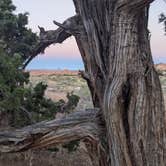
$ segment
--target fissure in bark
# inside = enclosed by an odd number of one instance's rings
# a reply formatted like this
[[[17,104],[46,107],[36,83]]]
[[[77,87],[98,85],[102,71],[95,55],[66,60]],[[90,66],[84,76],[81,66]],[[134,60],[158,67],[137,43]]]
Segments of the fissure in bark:
[[[86,79],[88,80],[88,84],[92,93],[92,97],[95,96],[94,100],[101,109],[106,125],[106,137],[109,148],[107,156],[107,165],[112,166],[139,166],[148,165],[157,166],[166,164],[165,157],[165,140],[166,136],[165,123],[166,117],[159,79],[154,67],[150,49],[149,38],[149,33],[147,28],[149,3],[153,1],[146,1],[140,0],[136,1],[118,0],[120,1],[106,0],[102,1],[82,0],[79,1],[75,0],[76,11],[80,18],[84,27],[84,36],[76,36],[76,40],[80,50],[85,65]]]

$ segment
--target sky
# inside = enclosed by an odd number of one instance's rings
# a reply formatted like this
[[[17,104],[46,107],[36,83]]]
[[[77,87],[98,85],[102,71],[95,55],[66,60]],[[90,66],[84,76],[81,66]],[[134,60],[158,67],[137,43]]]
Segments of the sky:
[[[17,0],[13,0],[14,5],[17,7],[16,13],[25,12],[29,12],[29,22],[28,27],[30,28],[35,32],[39,33],[38,25],[45,27],[46,30],[52,30],[57,28],[52,21],[55,20],[59,22],[62,22],[69,17],[74,15],[75,11],[72,0]],[[58,44],[51,46],[45,50],[45,54],[39,55],[29,64],[28,69],[73,69],[71,70],[83,69],[83,65],[80,54],[79,52],[74,38],[70,36],[70,38],[63,42],[63,44]],[[149,28],[152,36],[151,39],[151,45],[153,58],[155,63],[166,63],[166,35],[164,35],[164,29],[162,25],[158,23],[158,18],[161,12],[166,12],[166,2],[163,0],[157,0],[151,5],[149,23]]]

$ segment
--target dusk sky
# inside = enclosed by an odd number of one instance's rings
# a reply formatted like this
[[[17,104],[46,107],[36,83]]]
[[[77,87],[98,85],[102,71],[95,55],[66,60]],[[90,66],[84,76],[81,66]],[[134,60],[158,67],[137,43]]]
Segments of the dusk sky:
[[[13,0],[13,1],[17,8],[17,13],[22,12],[29,12],[29,23],[28,27],[32,28],[33,32],[39,32],[37,26],[39,25],[45,27],[46,30],[52,30],[58,28],[52,23],[53,19],[59,22],[63,22],[67,18],[74,15],[75,12],[72,0],[17,0]],[[44,55],[40,55],[34,59],[28,67],[28,69],[82,69],[83,67],[82,61],[74,39],[72,37],[68,39],[62,44],[58,44],[51,46],[46,50]],[[152,35],[151,40],[152,52],[155,63],[166,63],[166,36],[164,36],[164,32],[162,24],[158,24],[158,18],[160,13],[162,12],[166,13],[166,2],[163,0],[156,0],[151,6],[150,14],[149,27],[150,31]]]

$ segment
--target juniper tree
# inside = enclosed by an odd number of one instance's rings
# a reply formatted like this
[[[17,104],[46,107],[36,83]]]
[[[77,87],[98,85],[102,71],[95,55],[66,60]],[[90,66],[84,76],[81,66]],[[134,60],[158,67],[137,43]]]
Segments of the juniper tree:
[[[11,0],[1,0],[0,3],[0,110],[1,116],[4,115],[10,117],[7,122],[11,126],[19,127],[34,123],[42,120],[54,118],[56,113],[61,105],[62,106],[70,102],[70,107],[78,104],[78,100],[73,100],[69,98],[75,97],[75,99],[79,99],[79,97],[73,94],[68,94],[68,102],[63,101],[63,103],[58,102],[54,102],[44,97],[44,93],[47,87],[48,86],[42,83],[38,83],[35,87],[31,87],[28,85],[29,81],[29,73],[24,70],[25,64],[31,56],[34,49],[38,43],[38,38],[36,34],[26,27],[28,23],[28,13],[13,14],[16,8],[13,4]]]
[[[68,19],[62,24],[55,21],[53,22],[60,27],[56,30],[50,31],[45,31],[42,27],[40,35],[39,44],[34,53],[34,57],[52,43],[60,43],[72,35],[74,36],[81,54],[86,71],[81,73],[86,80],[89,87],[94,105],[98,109],[75,113],[61,120],[56,120],[49,122],[45,122],[32,126],[27,127],[15,132],[1,132],[0,136],[1,151],[7,152],[38,148],[47,146],[61,144],[71,141],[81,139],[85,142],[94,166],[166,166],[166,113],[164,107],[164,100],[158,75],[155,69],[151,54],[149,36],[149,32],[147,28],[148,23],[149,5],[153,0],[92,0],[73,0],[76,10],[76,15]]]

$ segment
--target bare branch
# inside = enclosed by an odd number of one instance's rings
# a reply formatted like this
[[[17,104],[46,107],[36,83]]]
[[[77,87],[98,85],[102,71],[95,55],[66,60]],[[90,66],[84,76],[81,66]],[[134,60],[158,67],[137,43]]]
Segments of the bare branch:
[[[62,24],[54,20],[53,23],[58,26],[67,31],[68,30],[67,27],[66,27]]]
[[[80,22],[78,18],[78,15],[76,15],[72,17],[67,19],[67,20],[63,22],[63,24],[58,23],[55,21],[53,22],[57,25],[61,27],[56,30],[54,30],[44,31],[46,30],[42,27],[38,26],[40,30],[39,40],[37,44],[38,45],[33,46],[31,56],[27,55],[27,57],[29,57],[25,63],[24,64],[23,69],[25,69],[28,64],[29,64],[31,60],[39,54],[44,52],[45,49],[52,44],[59,43],[61,43],[72,35],[74,35],[78,34],[79,28],[79,24]]]
[[[34,149],[48,147],[52,145],[55,145],[67,143],[74,140],[89,139],[96,141],[98,141],[98,137],[101,131],[99,131],[98,124],[98,111],[96,110],[88,110],[84,111],[76,112],[64,118],[50,121],[46,121],[39,123],[20,129],[9,131],[1,131],[0,134],[0,152],[13,152],[24,151],[30,149]]]
[[[38,27],[40,31],[40,33],[45,33],[46,32],[44,28],[39,26]]]

